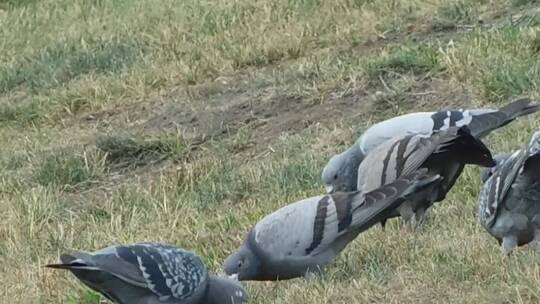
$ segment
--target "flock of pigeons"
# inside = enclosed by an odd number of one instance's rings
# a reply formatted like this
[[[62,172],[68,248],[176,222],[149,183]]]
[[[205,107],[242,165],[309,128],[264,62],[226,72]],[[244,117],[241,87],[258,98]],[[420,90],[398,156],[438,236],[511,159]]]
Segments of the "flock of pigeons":
[[[321,174],[329,194],[308,198],[288,205],[265,217],[250,229],[241,247],[225,259],[223,268],[228,277],[210,275],[198,256],[191,252],[176,247],[154,243],[142,243],[114,246],[92,252],[80,252],[62,255],[60,264],[46,265],[50,268],[68,269],[85,284],[115,303],[128,304],[156,304],[160,303],[193,304],[238,304],[247,302],[248,296],[238,281],[284,280],[299,277],[309,278],[317,275],[353,240],[362,232],[379,223],[383,226],[388,219],[401,216],[406,225],[414,228],[422,223],[429,208],[443,200],[467,164],[485,167],[481,175],[484,184],[479,199],[479,220],[488,232],[502,244],[503,252],[509,254],[515,247],[533,242],[540,246],[540,132],[536,132],[527,146],[510,154],[501,154],[494,157],[480,139],[494,130],[509,123],[518,117],[540,111],[540,104],[526,98],[514,101],[499,109],[459,110],[414,113],[400,116],[373,125],[346,151],[332,157]]]

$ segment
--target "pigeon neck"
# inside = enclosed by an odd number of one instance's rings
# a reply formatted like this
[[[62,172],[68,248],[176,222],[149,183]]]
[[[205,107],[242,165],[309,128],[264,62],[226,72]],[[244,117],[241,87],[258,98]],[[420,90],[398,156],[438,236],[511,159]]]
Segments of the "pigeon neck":
[[[358,142],[355,142],[350,148],[345,151],[345,153],[352,159],[356,161],[354,162],[358,162],[358,166],[364,157],[364,153],[362,151]]]
[[[252,274],[253,280],[260,280],[261,278],[266,276],[266,266],[264,262],[265,260],[268,261],[271,257],[267,256],[257,243],[256,236],[256,226],[252,229],[251,229],[244,244],[244,245],[251,255],[251,263]]]
[[[358,178],[358,169],[360,165],[364,158],[364,154],[361,149],[359,143],[355,143],[354,145],[349,148],[346,152],[348,155],[349,160],[347,162],[347,167],[346,171],[348,176],[346,191],[354,191],[358,190],[357,184]]]

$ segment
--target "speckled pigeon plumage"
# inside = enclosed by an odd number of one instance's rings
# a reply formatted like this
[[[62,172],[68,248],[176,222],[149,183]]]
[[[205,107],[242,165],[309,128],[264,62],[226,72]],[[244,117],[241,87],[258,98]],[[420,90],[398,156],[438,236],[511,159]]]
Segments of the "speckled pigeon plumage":
[[[332,194],[305,199],[282,208],[262,219],[250,230],[242,246],[227,258],[224,264],[224,270],[229,275],[235,276],[240,280],[283,280],[316,274],[335,258],[357,235],[387,216],[387,210],[391,210],[401,203],[403,198],[436,181],[438,176],[424,178],[425,170],[420,172],[412,173],[397,179],[392,183],[367,193],[359,192],[337,192]]]
[[[486,179],[479,197],[479,220],[484,228],[499,241],[505,254],[510,254],[515,247],[535,242],[538,247],[540,243],[540,132],[535,132],[528,146],[509,155],[504,155],[499,160],[496,167],[488,171],[483,175]]]
[[[172,246],[154,243],[138,243],[124,246],[112,246],[93,252],[79,252],[61,255],[61,264],[51,264],[46,267],[70,270],[76,277],[89,287],[99,292],[114,303],[125,304],[156,304],[160,303],[173,304],[238,304],[245,303],[247,297],[246,293],[238,283],[225,278],[209,275],[206,268],[198,256],[191,252]]]
[[[514,101],[499,109],[473,109],[467,110],[463,109],[433,112],[419,112],[402,115],[378,123],[368,128],[350,148],[342,153],[333,156],[323,170],[321,178],[329,193],[333,191],[357,191],[357,168],[368,153],[389,139],[414,134],[420,134],[426,136],[430,136],[439,131],[455,126],[468,126],[473,136],[480,139],[492,131],[509,123],[518,117],[530,114],[540,110],[540,104],[528,98],[522,98]]]
[[[426,210],[431,207],[433,203],[442,201],[457,179],[466,164],[473,164],[488,167],[494,166],[495,163],[488,148],[478,139],[471,135],[467,127],[453,127],[440,131],[428,137],[418,134],[404,136],[391,139],[380,145],[371,152],[360,165],[358,169],[358,189],[362,191],[370,191],[393,181],[401,176],[422,168],[428,168],[428,174],[438,175],[442,177],[441,181],[432,185],[410,197],[393,212],[392,216],[402,216],[406,223],[414,219],[417,223],[422,221]],[[384,228],[385,218],[381,223]]]

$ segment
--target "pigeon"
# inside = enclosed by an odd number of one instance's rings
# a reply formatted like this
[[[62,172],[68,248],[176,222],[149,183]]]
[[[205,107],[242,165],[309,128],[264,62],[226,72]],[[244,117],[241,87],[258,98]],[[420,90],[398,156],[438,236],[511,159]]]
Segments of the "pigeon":
[[[495,166],[490,150],[478,139],[471,135],[467,126],[462,127],[451,127],[445,130],[439,131],[428,137],[420,134],[407,135],[391,139],[376,147],[365,159],[358,168],[358,191],[369,192],[395,180],[404,174],[408,174],[422,168],[428,169],[428,175],[440,175],[442,179],[410,197],[393,211],[391,217],[401,216],[404,221],[414,226],[421,223],[424,219],[425,212],[432,204],[443,200],[463,170],[466,163],[487,167]],[[383,219],[381,222],[383,229],[387,219]]]
[[[495,168],[486,171],[482,176],[484,183],[479,198],[479,220],[481,224],[491,235],[497,239],[504,254],[510,255],[514,248],[533,242],[539,250],[540,248],[540,130],[533,135],[528,146],[509,154],[503,154],[499,159]]]
[[[233,281],[228,278],[209,275],[200,258],[193,253],[176,247],[162,244],[145,242],[128,245],[111,246],[94,252],[79,252],[61,255],[61,264],[50,264],[45,267],[69,270],[86,285],[101,294],[114,303],[125,304],[240,304],[247,302],[247,295],[238,282]]]
[[[528,98],[516,100],[497,110],[491,109],[452,110],[435,112],[421,112],[402,115],[378,123],[372,126],[347,150],[332,157],[324,168],[321,176],[328,193],[335,191],[357,191],[357,171],[358,167],[367,154],[384,142],[392,138],[413,134],[421,134],[428,137],[438,131],[447,129],[453,126],[468,126],[474,137],[481,138],[487,135],[492,131],[509,123],[518,117],[530,114],[540,110],[540,104]]]
[[[260,281],[285,280],[299,277],[314,278],[360,233],[368,229],[386,216],[386,211],[394,208],[407,196],[436,181],[440,177],[436,176],[424,178],[427,170],[420,170],[399,178],[393,182],[367,193],[359,192],[340,192],[308,198],[288,205],[265,217],[251,228],[240,248],[226,258],[223,267],[226,274],[241,281],[249,280]]]

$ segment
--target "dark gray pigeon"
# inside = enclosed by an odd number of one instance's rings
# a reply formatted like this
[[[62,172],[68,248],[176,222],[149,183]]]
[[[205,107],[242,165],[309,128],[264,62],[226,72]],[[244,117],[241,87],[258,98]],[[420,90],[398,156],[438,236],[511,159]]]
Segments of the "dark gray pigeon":
[[[445,130],[439,131],[428,137],[418,134],[393,138],[378,146],[368,155],[358,168],[358,183],[357,188],[361,191],[371,191],[391,182],[405,174],[409,174],[421,168],[428,168],[428,175],[440,175],[442,179],[410,197],[393,212],[392,216],[401,216],[406,223],[420,223],[424,218],[425,211],[435,202],[442,201],[463,170],[466,163],[489,167],[496,165],[489,150],[481,141],[470,134],[467,127],[451,127]],[[387,219],[382,219],[381,223],[383,227]]]
[[[402,177],[380,188],[368,193],[358,192],[337,192],[332,194],[305,199],[282,208],[262,219],[250,230],[242,246],[225,260],[224,267],[225,273],[240,280],[284,280],[304,276],[309,277],[318,273],[329,263],[359,234],[386,217],[387,210],[391,210],[401,203],[404,197],[436,181],[438,176],[424,178],[425,170]]]
[[[51,264],[46,267],[69,270],[86,285],[102,294],[112,302],[122,304],[237,304],[246,303],[247,295],[239,283],[226,278],[209,275],[200,258],[193,253],[176,247],[153,243],[138,243],[133,245],[119,246],[113,246],[93,252],[77,252],[73,254],[65,254],[61,256],[61,264]]]
[[[473,136],[481,139],[492,131],[509,123],[518,117],[536,112],[540,109],[540,105],[528,98],[523,98],[512,102],[499,109],[452,110],[436,112],[421,112],[402,115],[377,123],[365,131],[352,147],[340,154],[333,156],[323,170],[322,175],[322,180],[326,187],[328,193],[335,191],[357,191],[357,172],[358,167],[367,154],[384,142],[389,139],[414,134],[420,134],[426,136],[430,136],[436,132],[454,126],[468,126]]]
[[[500,155],[497,166],[491,170],[486,170],[483,175],[484,183],[479,199],[479,219],[482,226],[493,236],[497,239],[504,253],[509,255],[515,247],[534,242],[539,250],[540,240],[540,132],[536,132],[528,146],[511,154]]]

